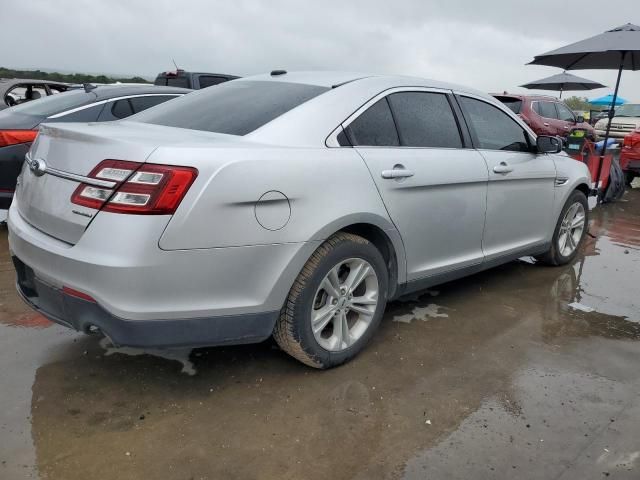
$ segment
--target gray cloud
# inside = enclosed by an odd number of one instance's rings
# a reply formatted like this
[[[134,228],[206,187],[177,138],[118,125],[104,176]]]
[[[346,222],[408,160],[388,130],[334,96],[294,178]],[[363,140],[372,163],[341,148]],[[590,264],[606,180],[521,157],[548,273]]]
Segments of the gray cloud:
[[[3,0],[3,26],[0,32],[0,64],[9,67],[37,67],[75,71],[136,74],[152,77],[159,71],[172,68],[171,57],[183,68],[246,75],[283,67],[290,70],[311,69],[334,69],[380,73],[397,73],[429,77],[466,84],[488,91],[518,91],[517,85],[556,73],[557,68],[524,66],[536,54],[582,39],[627,22],[640,23],[638,11],[630,0],[614,0],[606,3],[606,15],[602,15],[603,3],[595,0],[573,1],[539,0],[535,2],[452,0],[443,1],[409,0],[296,1],[292,0],[235,1],[119,0],[84,2],[73,0]],[[627,98],[640,101],[640,72],[625,72],[621,93]],[[614,71],[581,71],[575,73],[614,86]],[[601,89],[593,95],[608,93]]]

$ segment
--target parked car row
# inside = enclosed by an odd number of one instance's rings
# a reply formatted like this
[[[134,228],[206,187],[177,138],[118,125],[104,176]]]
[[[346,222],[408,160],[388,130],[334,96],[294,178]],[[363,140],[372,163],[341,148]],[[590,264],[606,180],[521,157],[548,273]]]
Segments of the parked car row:
[[[31,104],[39,112],[25,131],[46,119],[28,152],[9,213],[9,242],[18,278],[18,291],[28,303],[53,321],[86,333],[101,332],[117,345],[157,347],[218,345],[257,342],[273,336],[284,351],[311,367],[328,368],[346,362],[362,350],[374,334],[389,299],[495,266],[525,255],[534,255],[542,262],[557,266],[572,261],[587,229],[590,178],[586,166],[560,153],[561,143],[556,136],[538,135],[514,112],[493,97],[470,89],[425,79],[330,72],[274,73],[234,80],[137,112],[135,94],[97,98],[104,87],[78,94],[93,97],[69,108],[41,111],[58,97]],[[119,117],[121,109],[132,116],[113,122],[85,123],[105,115]],[[185,90],[153,90],[161,96],[181,96]],[[61,122],[78,113],[82,122]],[[15,115],[30,116],[26,104]],[[59,100],[77,98],[65,93]]]
[[[168,100],[184,95],[192,90],[173,87],[145,86],[102,86],[70,91],[62,95],[49,96],[36,102],[28,102],[0,112],[0,210],[9,208],[26,154],[37,135],[40,124],[44,122],[100,122],[122,119]]]
[[[552,135],[565,137],[575,129],[584,129],[590,139],[595,140],[597,131],[581,116],[576,116],[570,108],[557,98],[551,96],[510,94],[494,94],[495,97],[507,106],[515,113],[538,135]]]

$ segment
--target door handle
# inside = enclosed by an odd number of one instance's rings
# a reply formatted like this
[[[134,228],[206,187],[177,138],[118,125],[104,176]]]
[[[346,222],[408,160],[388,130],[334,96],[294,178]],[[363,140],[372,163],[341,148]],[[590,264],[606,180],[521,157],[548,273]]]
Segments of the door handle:
[[[383,179],[397,179],[406,178],[414,176],[414,172],[405,168],[405,167],[401,165],[397,165],[391,170],[384,170],[380,173]]]
[[[545,126],[548,127],[549,125],[550,124],[546,122],[542,124]]]
[[[509,164],[508,163],[503,161],[499,164],[493,167],[494,174],[495,173],[502,174],[506,174],[511,172],[513,171],[513,167],[509,166]]]

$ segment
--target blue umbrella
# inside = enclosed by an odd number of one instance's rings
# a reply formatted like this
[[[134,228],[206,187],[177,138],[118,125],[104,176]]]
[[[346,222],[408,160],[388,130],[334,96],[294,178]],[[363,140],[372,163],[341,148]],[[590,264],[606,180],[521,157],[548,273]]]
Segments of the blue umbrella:
[[[603,96],[589,101],[590,104],[600,106],[611,106],[614,98],[614,94],[608,94],[610,95]],[[629,102],[627,100],[619,96],[617,96],[615,100],[615,105],[618,106]]]

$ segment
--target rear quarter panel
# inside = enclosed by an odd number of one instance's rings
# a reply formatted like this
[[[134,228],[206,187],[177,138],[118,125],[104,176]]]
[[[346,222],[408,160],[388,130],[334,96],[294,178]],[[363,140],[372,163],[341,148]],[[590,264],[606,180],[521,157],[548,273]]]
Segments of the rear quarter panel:
[[[181,158],[185,164],[198,168],[199,174],[159,241],[160,248],[167,250],[213,248],[322,240],[340,228],[353,223],[364,222],[375,224],[384,230],[395,231],[373,181],[365,164],[354,149],[302,148],[265,147],[261,148],[232,148],[190,149],[186,155],[183,148],[160,148],[149,157],[150,162],[176,164],[175,158]],[[284,224],[266,228],[257,220],[256,207],[261,197],[277,199],[260,205],[274,211]]]

